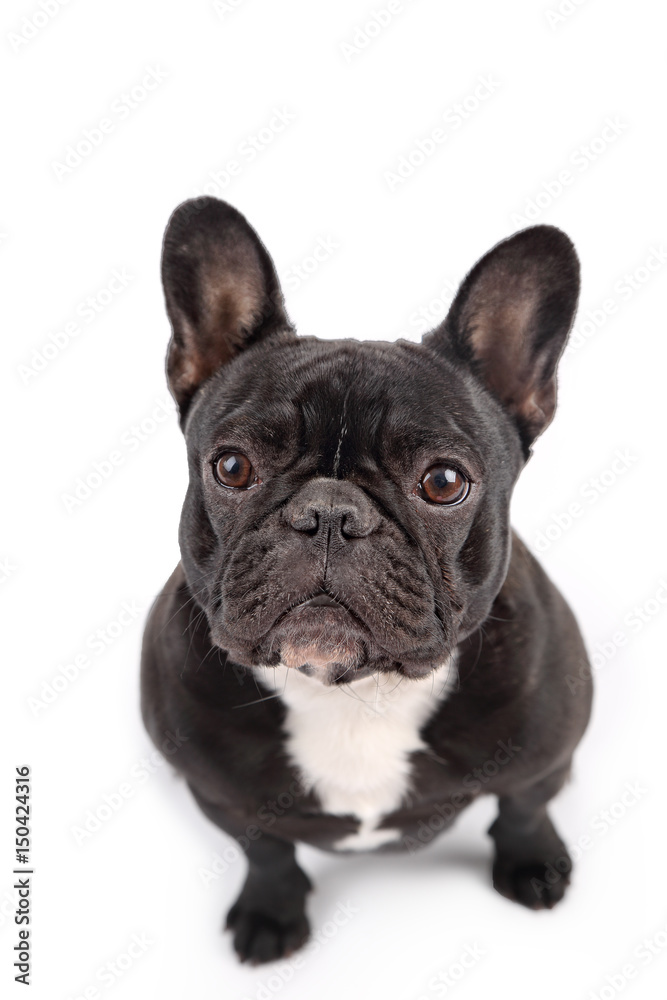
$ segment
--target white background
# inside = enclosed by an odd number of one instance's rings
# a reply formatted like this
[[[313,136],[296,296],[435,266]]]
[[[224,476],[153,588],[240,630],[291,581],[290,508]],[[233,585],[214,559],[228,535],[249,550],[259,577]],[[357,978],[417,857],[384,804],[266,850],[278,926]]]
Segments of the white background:
[[[665,613],[664,322],[665,257],[664,34],[653,2],[581,1],[557,21],[555,3],[406,3],[365,45],[358,31],[384,3],[239,0],[218,12],[210,2],[72,0],[46,20],[36,2],[12,0],[2,9],[3,175],[1,210],[3,477],[2,499],[3,749],[0,863],[1,974],[17,997],[25,994],[12,980],[13,767],[27,763],[34,769],[33,998],[40,998],[327,997],[576,999],[661,996],[667,976],[664,828]],[[497,896],[490,884],[492,799],[470,808],[453,832],[416,858],[338,858],[303,849],[302,861],[317,885],[309,903],[312,926],[321,935],[342,901],[358,911],[301,964],[248,969],[237,964],[220,924],[244,877],[239,862],[205,888],[201,874],[229,842],[200,815],[169,766],[143,763],[151,749],[138,715],[138,657],[143,616],[178,559],[177,524],[186,482],[185,452],[162,375],[168,331],[159,281],[160,240],[171,210],[207,184],[245,213],[266,243],[286,284],[288,308],[301,334],[419,339],[418,309],[441,319],[448,290],[489,246],[532,221],[556,223],[573,237],[582,259],[583,285],[576,344],[561,366],[559,410],[515,491],[514,524],[573,604],[598,667],[594,719],[577,756],[573,781],[553,804],[553,814],[568,845],[585,844],[567,900],[552,912],[531,913]],[[69,512],[64,499],[115,450],[123,463]],[[403,182],[386,177],[439,126],[447,137]],[[66,173],[54,166],[105,117],[113,124],[101,143]],[[82,844],[76,831],[122,785],[132,794]],[[250,159],[247,142],[271,122],[276,108],[294,117]],[[129,113],[118,108],[151,68],[167,76]],[[294,272],[322,237],[339,245],[304,281]],[[120,976],[99,969],[122,958],[135,933],[151,942]],[[459,957],[469,945],[484,954],[450,990]],[[116,268],[132,277],[109,304],[103,291]],[[73,680],[52,682],[82,653],[89,661]],[[97,654],[89,639],[99,628],[119,634]],[[59,349],[44,347],[74,321],[79,332]],[[104,309],[88,323],[80,305],[91,294]],[[124,604],[142,609],[123,629],[113,626]],[[231,159],[241,166],[226,188],[220,172]],[[493,82],[490,97],[472,99],[482,77]],[[647,961],[642,941],[654,939],[659,954]],[[453,108],[466,101],[465,121]]]

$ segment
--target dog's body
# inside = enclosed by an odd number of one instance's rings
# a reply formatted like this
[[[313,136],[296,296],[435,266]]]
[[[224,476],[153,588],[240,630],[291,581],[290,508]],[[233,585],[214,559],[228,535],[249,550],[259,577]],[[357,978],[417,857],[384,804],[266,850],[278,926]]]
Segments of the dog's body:
[[[570,861],[544,807],[564,782],[590,711],[590,688],[582,683],[574,696],[565,675],[590,676],[579,632],[568,606],[508,525],[510,493],[535,437],[551,419],[555,403],[555,369],[577,305],[578,269],[573,247],[560,231],[539,226],[501,244],[478,263],[464,283],[445,323],[420,344],[297,339],[284,312],[275,272],[265,249],[242,217],[222,203],[204,197],[179,208],[165,237],[163,275],[173,334],[167,368],[188,444],[191,477],[179,534],[183,559],[153,609],[145,635],[142,676],[144,718],[158,746],[169,731],[183,734],[174,760],[207,816],[242,843],[250,862],[248,880],[228,919],[240,957],[262,962],[289,952],[308,935],[303,903],[310,884],[293,857],[297,840],[331,850],[417,850],[482,792],[499,796],[500,814],[490,831],[495,841],[494,883],[501,893],[533,907],[554,905],[567,885]]]

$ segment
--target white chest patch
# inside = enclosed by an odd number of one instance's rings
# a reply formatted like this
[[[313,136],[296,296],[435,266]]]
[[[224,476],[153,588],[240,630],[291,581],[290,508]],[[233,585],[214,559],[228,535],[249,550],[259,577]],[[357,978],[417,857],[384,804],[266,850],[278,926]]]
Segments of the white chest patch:
[[[446,697],[455,683],[456,672],[453,660],[448,660],[424,679],[410,680],[388,674],[365,678],[344,686],[324,686],[317,680],[285,667],[256,669],[256,675],[263,685],[278,693],[286,707],[287,750],[305,785],[316,793],[325,812],[337,815],[355,815],[361,822],[357,832],[340,840],[335,846],[340,849],[370,849],[395,840],[401,833],[397,830],[376,828],[381,818],[399,807],[410,785],[410,753],[426,748],[420,736],[420,729]]]

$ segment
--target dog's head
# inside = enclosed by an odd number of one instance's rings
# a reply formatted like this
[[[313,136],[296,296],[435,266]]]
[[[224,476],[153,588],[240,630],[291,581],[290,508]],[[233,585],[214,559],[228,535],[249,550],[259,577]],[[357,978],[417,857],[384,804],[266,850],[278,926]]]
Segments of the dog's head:
[[[163,281],[173,333],[167,363],[169,385],[179,407],[188,448],[190,480],[179,532],[183,563],[192,594],[206,613],[213,641],[242,666],[286,664],[329,683],[350,682],[379,669],[419,678],[443,662],[460,640],[475,630],[487,615],[506,575],[510,548],[509,507],[513,485],[535,438],[551,420],[555,406],[555,369],[576,309],[579,263],[569,238],[553,227],[537,226],[500,243],[476,264],[463,283],[445,321],[419,344],[297,338],[288,318],[273,263],[258,236],[235,209],[210,197],[181,204],[170,220],[164,242]]]

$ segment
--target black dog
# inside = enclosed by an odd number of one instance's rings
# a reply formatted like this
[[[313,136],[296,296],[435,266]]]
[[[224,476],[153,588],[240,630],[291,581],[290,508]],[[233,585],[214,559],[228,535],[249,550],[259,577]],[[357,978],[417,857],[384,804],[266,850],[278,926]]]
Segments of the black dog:
[[[180,528],[181,562],[152,610],[145,635],[142,672],[144,722],[159,747],[167,730],[181,732],[182,745],[173,759],[206,815],[245,847],[249,863],[247,882],[227,918],[240,958],[263,962],[289,953],[308,938],[305,898],[311,884],[294,859],[296,840],[334,850],[397,848],[413,852],[482,792],[498,795],[500,812],[490,831],[495,844],[493,879],[497,891],[530,907],[550,907],[563,896],[571,863],[545,807],[563,784],[590,712],[590,687],[566,685],[568,672],[590,677],[577,624],[562,597],[509,526],[510,494],[535,438],[553,418],[556,368],[575,312],[579,286],[577,257],[569,239],[556,228],[537,225],[497,245],[466,276],[446,320],[419,344],[298,338],[288,320],[273,263],[259,238],[236,210],[212,198],[200,198],[178,207],[166,231],[162,266],[167,307],[173,330],[166,369],[187,442],[190,477]]]

